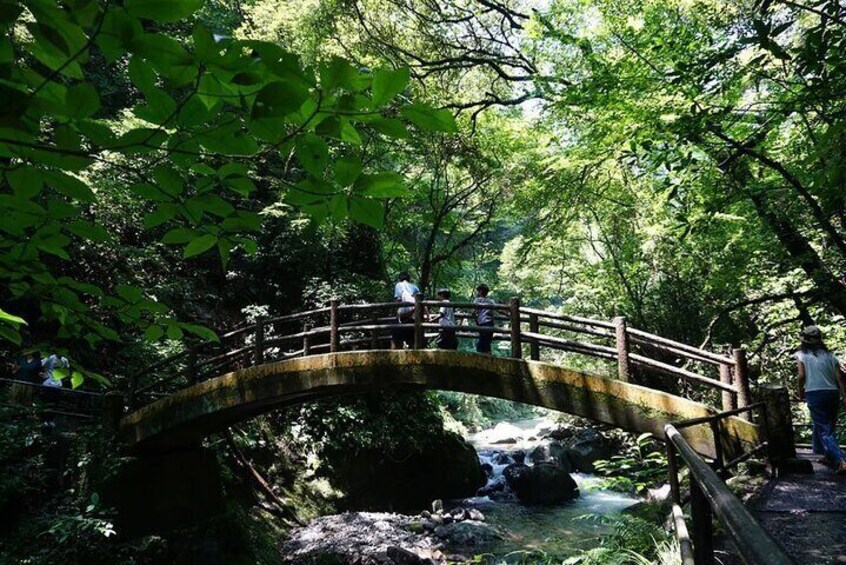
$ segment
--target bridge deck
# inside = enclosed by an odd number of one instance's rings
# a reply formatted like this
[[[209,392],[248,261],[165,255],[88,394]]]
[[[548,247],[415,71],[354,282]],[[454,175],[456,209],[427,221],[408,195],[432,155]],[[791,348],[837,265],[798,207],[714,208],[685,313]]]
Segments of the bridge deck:
[[[808,451],[799,451],[799,457],[813,461],[815,474],[789,474],[775,480],[768,486],[755,506],[753,514],[797,563],[826,565],[846,563],[846,477],[837,476],[832,469],[817,462],[820,456],[813,455]]]

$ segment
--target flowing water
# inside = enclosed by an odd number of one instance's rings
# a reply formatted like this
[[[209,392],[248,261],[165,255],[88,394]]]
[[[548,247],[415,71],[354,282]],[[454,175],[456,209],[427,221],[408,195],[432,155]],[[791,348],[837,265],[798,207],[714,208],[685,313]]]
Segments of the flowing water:
[[[600,537],[609,533],[611,527],[595,517],[613,515],[638,502],[634,497],[600,488],[600,480],[591,475],[572,473],[579,486],[581,496],[575,500],[559,506],[543,507],[521,505],[508,497],[498,500],[487,497],[476,497],[463,502],[463,506],[473,505],[485,514],[487,523],[496,527],[504,537],[481,549],[488,557],[487,561],[496,563],[517,562],[528,553],[564,558],[596,546]],[[502,472],[508,463],[496,463],[501,454],[522,450],[528,453],[542,441],[540,436],[554,426],[544,417],[524,421],[502,424],[491,430],[484,430],[467,438],[477,449],[481,462],[491,465],[493,470],[489,477],[488,486],[503,480]],[[514,443],[491,443],[514,438]]]

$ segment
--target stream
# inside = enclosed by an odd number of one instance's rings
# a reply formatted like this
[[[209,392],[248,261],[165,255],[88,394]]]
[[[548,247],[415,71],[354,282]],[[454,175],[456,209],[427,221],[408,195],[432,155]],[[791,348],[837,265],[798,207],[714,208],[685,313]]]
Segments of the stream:
[[[554,506],[528,506],[519,503],[504,483],[503,471],[516,451],[530,452],[543,442],[542,436],[556,426],[546,418],[498,424],[493,428],[469,435],[466,439],[477,449],[480,461],[488,471],[488,482],[483,492],[491,491],[489,495],[444,502],[442,511],[438,500],[434,511],[426,511],[416,516],[392,513],[368,512],[350,512],[318,518],[306,527],[295,530],[282,549],[284,560],[293,563],[347,563],[360,565],[402,563],[456,563],[472,561],[494,564],[532,563],[544,558],[563,559],[596,546],[599,538],[609,533],[611,526],[591,518],[620,512],[638,502],[638,498],[600,488],[600,480],[584,473],[570,473],[578,485],[580,496],[574,500]]]
[[[610,527],[588,517],[618,513],[638,502],[637,498],[621,493],[600,489],[600,480],[589,474],[571,473],[580,489],[580,497],[563,505],[548,507],[523,505],[509,498],[504,500],[492,500],[488,497],[477,497],[464,501],[483,512],[487,523],[500,530],[502,538],[485,547],[485,553],[493,554],[492,563],[506,562],[505,556],[534,551],[562,559],[595,546],[598,537],[607,534]],[[499,424],[494,428],[481,431],[466,438],[479,452],[480,461],[491,465],[493,472],[488,481],[488,486],[503,479],[502,472],[506,465],[495,463],[496,454],[510,454],[519,450],[529,453],[542,442],[541,436],[555,425],[544,417]],[[491,440],[516,439],[516,443],[492,443]]]

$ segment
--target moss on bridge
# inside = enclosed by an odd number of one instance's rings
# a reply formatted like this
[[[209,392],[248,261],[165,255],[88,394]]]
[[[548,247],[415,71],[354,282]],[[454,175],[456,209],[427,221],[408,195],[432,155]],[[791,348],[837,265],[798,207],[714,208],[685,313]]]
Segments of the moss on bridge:
[[[715,410],[703,404],[662,392],[612,379],[570,370],[551,364],[451,351],[425,350],[384,351],[380,350],[318,355],[262,365],[227,374],[185,389],[130,414],[122,420],[120,430],[125,441],[138,451],[165,449],[196,444],[206,435],[269,410],[332,395],[369,391],[386,387],[411,386],[476,394],[507,399],[569,413],[638,433],[650,432],[661,439],[665,423],[714,414]],[[723,441],[728,445],[755,444],[759,441],[757,427],[738,417],[726,421],[726,436]],[[706,456],[713,455],[713,441],[706,425],[685,429],[685,436],[695,449]]]

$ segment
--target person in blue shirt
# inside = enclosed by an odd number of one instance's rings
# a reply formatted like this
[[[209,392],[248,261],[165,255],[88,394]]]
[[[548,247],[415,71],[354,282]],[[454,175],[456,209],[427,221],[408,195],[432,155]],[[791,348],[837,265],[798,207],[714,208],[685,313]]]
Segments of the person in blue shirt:
[[[412,304],[415,299],[415,295],[420,294],[420,290],[418,286],[412,282],[409,273],[403,272],[398,275],[398,281],[395,285],[394,292],[394,301],[405,303],[397,309],[397,319],[399,326],[392,331],[392,349],[403,349],[405,345],[412,349],[414,345],[414,334],[413,321],[414,307]]]
[[[838,360],[824,345],[822,333],[817,326],[808,326],[801,331],[801,349],[797,352],[799,395],[800,399],[806,400],[813,424],[813,453],[824,456],[824,462],[834,466],[837,473],[846,475],[846,458],[838,444],[835,430],[842,393],[846,399],[846,381]]]

